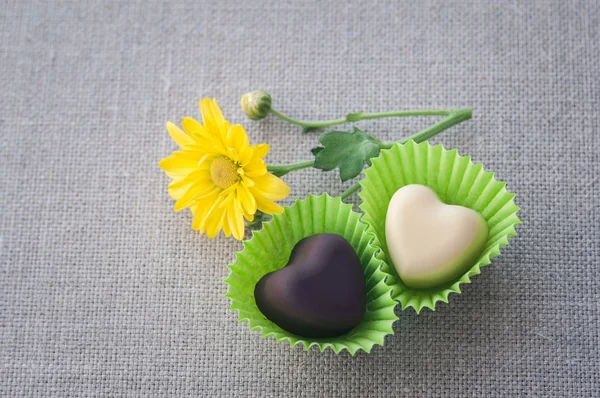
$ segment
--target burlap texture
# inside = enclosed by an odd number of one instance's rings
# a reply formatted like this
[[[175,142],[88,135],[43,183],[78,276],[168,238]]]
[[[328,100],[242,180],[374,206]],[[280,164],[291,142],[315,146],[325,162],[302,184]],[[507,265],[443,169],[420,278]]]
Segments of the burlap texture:
[[[219,1],[11,1],[0,6],[0,376],[0,396],[252,396],[256,397],[511,396],[600,396],[600,198],[600,117],[599,5],[598,1],[421,1],[417,2]],[[196,99],[216,96],[229,120],[244,124],[253,142],[271,144],[271,164],[307,160],[318,139],[274,118],[252,123],[240,112],[239,97],[257,87],[270,92],[277,109],[303,119],[334,118],[349,112],[422,108],[473,107],[473,119],[434,139],[483,163],[516,194],[524,223],[509,247],[458,297],[418,316],[411,310],[403,312],[385,346],[353,358],[290,348],[249,331],[228,308],[223,280],[240,242],[222,237],[211,240],[192,231],[189,213],[174,213],[166,190],[168,180],[156,163],[175,148],[164,128],[167,119],[178,123],[185,115],[199,116]],[[325,191],[336,194],[351,184],[342,184],[335,173],[307,170],[286,176],[294,197]],[[359,126],[385,141],[412,133],[433,119],[413,118],[361,122]]]

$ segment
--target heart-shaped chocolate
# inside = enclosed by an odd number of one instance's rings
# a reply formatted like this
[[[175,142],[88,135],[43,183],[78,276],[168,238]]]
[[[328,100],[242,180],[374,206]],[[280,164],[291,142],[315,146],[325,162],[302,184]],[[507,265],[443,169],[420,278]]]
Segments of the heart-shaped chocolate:
[[[488,227],[486,221],[479,213],[465,207],[444,204],[430,188],[422,185],[408,185],[399,189],[390,200],[386,217],[386,240],[389,254],[400,277],[407,286],[415,288],[430,288],[439,286],[452,281],[464,273],[476,260],[486,243],[488,235]]]
[[[339,235],[331,234],[318,234],[300,240],[293,249],[287,265],[283,268],[265,275],[256,285],[254,294],[257,306],[266,317],[286,331],[306,337],[321,338],[343,335],[355,327],[362,321],[366,306],[366,284],[360,260],[349,242]]]

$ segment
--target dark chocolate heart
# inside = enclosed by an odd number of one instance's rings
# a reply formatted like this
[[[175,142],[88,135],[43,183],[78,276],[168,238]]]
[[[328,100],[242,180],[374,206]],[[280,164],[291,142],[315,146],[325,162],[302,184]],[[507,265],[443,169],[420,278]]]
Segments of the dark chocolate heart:
[[[266,317],[286,331],[303,336],[317,338],[338,336],[346,333],[355,327],[363,320],[366,304],[366,285],[362,267],[359,259],[350,243],[340,236],[333,234],[319,234],[300,240],[292,251],[288,264],[283,268],[265,275],[256,285],[254,294],[257,306]]]

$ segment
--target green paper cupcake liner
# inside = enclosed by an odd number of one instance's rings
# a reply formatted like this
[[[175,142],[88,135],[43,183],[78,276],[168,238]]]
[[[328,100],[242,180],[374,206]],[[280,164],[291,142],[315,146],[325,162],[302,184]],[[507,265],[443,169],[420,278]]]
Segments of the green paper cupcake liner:
[[[262,230],[253,232],[252,238],[244,242],[244,249],[236,254],[237,260],[230,266],[230,274],[225,280],[229,288],[226,295],[231,301],[230,309],[239,312],[239,322],[248,322],[251,330],[261,330],[263,337],[274,336],[277,341],[288,341],[291,347],[301,344],[307,350],[317,345],[322,352],[329,347],[337,354],[346,349],[352,356],[361,349],[369,353],[374,345],[383,345],[385,336],[393,333],[392,325],[398,319],[394,311],[397,302],[392,298],[392,288],[384,281],[388,275],[380,269],[385,265],[382,258],[376,254],[381,250],[372,243],[375,239],[374,234],[367,232],[367,225],[360,221],[360,215],[352,210],[350,205],[342,203],[341,199],[324,194],[320,196],[310,195],[307,199],[299,200],[268,222],[264,223]],[[365,279],[367,284],[367,305],[364,319],[358,326],[346,334],[335,338],[313,339],[289,333],[267,319],[256,306],[254,295],[255,285],[265,274],[283,268],[289,259],[292,249],[300,239],[319,233],[332,233],[340,235],[350,242],[357,253],[364,268]]]
[[[400,302],[403,310],[412,306],[418,314],[424,307],[434,310],[438,300],[447,303],[450,293],[461,294],[460,285],[470,283],[472,277],[481,273],[481,267],[490,264],[492,258],[500,255],[500,248],[508,245],[508,239],[516,234],[515,226],[521,223],[517,215],[520,209],[513,201],[515,195],[507,191],[504,183],[496,180],[493,173],[484,171],[482,164],[474,164],[469,157],[459,156],[456,149],[446,150],[441,145],[431,146],[427,141],[419,144],[411,141],[405,144],[396,144],[391,149],[382,151],[380,155],[365,172],[366,177],[360,182],[362,189],[359,195],[362,201],[360,207],[364,214],[362,220],[368,224],[368,230],[374,232],[377,238],[374,244],[380,246],[382,250],[379,255],[383,261],[383,270],[391,275],[386,281],[393,289],[393,297]],[[410,184],[421,184],[433,189],[444,203],[468,207],[480,213],[488,223],[489,231],[488,241],[478,259],[469,270],[456,280],[439,288],[425,289],[408,288],[399,278],[388,252],[385,234],[385,223],[388,205],[395,192],[400,188]]]

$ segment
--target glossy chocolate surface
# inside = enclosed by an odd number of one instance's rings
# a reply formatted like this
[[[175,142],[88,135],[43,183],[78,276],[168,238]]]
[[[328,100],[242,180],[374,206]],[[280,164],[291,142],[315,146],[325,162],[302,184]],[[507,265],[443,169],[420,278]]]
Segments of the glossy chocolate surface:
[[[288,264],[283,268],[265,275],[255,286],[255,298],[257,306],[266,317],[286,331],[305,337],[320,338],[338,336],[346,333],[355,327],[363,320],[366,304],[366,287],[362,264],[350,243],[340,236],[333,234],[318,234],[299,241],[292,251]]]

